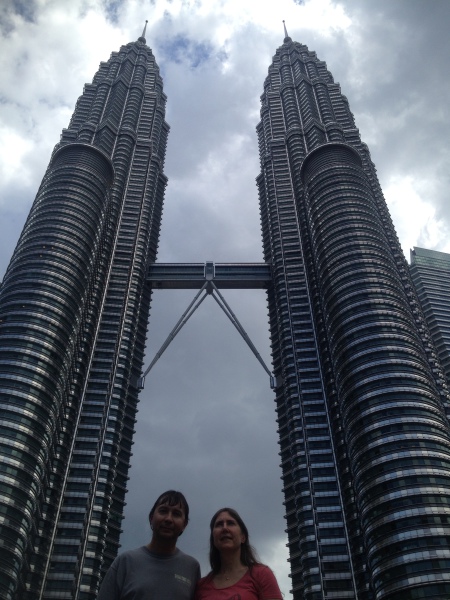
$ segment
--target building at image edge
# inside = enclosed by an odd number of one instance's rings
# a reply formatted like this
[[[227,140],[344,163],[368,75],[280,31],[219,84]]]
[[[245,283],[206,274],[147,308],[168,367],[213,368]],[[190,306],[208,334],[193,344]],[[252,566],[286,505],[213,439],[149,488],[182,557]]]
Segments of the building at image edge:
[[[166,100],[157,63],[143,36],[136,41],[123,47],[100,66],[91,84],[86,85],[71,119],[55,149],[2,284],[0,295],[1,510],[0,591],[1,599],[95,599],[102,573],[117,555],[138,396],[137,382],[142,370],[151,290],[146,283],[148,265],[156,256],[166,178],[163,173],[168,127],[164,120]]]
[[[269,313],[275,377],[284,381],[276,394],[288,538],[294,600],[350,599],[405,600],[450,597],[450,451],[448,390],[366,144],[362,143],[347,100],[325,65],[315,54],[286,35],[270,66],[261,98],[261,120],[257,128],[261,170],[258,181],[265,262],[272,264],[273,280],[269,293]]]
[[[410,252],[410,269],[412,277],[428,326],[448,383],[450,384],[450,264],[450,254],[433,250],[415,247]]]

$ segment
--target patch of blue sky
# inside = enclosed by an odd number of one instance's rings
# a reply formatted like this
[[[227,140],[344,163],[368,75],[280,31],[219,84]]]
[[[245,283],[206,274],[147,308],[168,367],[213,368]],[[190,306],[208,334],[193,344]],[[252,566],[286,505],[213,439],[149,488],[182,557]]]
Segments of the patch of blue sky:
[[[12,18],[16,15],[19,15],[25,22],[34,23],[36,20],[36,0],[11,0],[5,3],[0,1],[0,33],[6,37],[16,28],[16,19]]]
[[[227,52],[224,50],[220,50],[216,55],[217,59],[221,62],[224,63],[228,60],[229,56]]]
[[[17,14],[21,16],[25,21],[30,22],[35,22],[37,8],[37,4],[36,0],[12,0],[12,10]]]
[[[109,21],[114,24],[118,24],[119,20],[119,11],[122,1],[120,0],[103,0],[103,4],[106,18]]]
[[[165,59],[179,64],[188,63],[191,68],[196,68],[210,60],[213,54],[213,45],[206,43],[198,43],[181,34],[169,40],[164,41],[158,50],[162,53]],[[219,60],[225,60],[222,56]]]

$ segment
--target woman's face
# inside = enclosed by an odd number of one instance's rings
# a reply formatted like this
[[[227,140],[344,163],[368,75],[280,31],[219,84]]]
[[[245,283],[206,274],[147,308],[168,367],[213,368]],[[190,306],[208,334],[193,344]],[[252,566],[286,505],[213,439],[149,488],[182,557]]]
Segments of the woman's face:
[[[214,523],[212,533],[214,546],[221,552],[226,551],[231,551],[241,547],[241,544],[245,542],[245,536],[235,518],[227,511],[222,511],[217,517]]]

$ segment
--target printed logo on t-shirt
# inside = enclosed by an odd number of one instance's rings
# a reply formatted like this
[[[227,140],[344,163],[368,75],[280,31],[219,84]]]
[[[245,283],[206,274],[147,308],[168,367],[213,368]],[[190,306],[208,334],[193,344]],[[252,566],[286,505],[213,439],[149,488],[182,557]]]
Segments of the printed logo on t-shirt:
[[[191,585],[191,580],[188,578],[181,575],[175,573],[174,576],[176,580],[181,582],[186,585]]]

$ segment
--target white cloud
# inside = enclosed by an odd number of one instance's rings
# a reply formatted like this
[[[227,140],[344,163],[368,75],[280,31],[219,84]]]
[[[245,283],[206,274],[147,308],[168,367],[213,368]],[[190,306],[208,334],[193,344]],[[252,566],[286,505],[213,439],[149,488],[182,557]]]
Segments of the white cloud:
[[[273,540],[270,550],[266,550],[265,554],[261,555],[262,561],[270,565],[276,576],[285,599],[291,598],[290,591],[290,572],[289,563],[285,560],[286,552],[285,542],[281,540]]]
[[[24,179],[29,180],[31,175],[25,170],[24,166],[25,158],[29,153],[33,147],[32,142],[26,138],[22,137],[11,128],[5,126],[0,128],[0,177],[3,182],[8,184],[15,179],[22,180]]]
[[[440,250],[445,252],[450,249],[448,238],[449,229],[448,222],[438,217],[436,209],[432,202],[424,200],[427,196],[427,192],[433,192],[434,181],[426,181],[409,176],[392,176],[384,187],[384,194],[405,255],[409,259],[409,250],[414,246]]]

